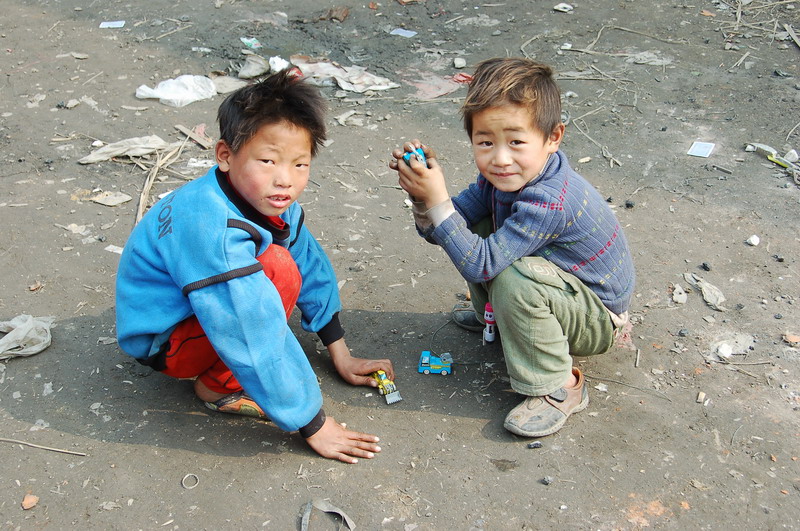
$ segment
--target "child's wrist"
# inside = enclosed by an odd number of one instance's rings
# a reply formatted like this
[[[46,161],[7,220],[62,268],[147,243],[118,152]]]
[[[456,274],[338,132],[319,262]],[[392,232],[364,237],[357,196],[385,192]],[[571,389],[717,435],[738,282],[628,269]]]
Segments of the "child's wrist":
[[[313,436],[321,429],[325,422],[327,418],[323,409],[320,409],[313,419],[306,425],[300,428],[299,431],[300,435],[304,438],[307,439]]]

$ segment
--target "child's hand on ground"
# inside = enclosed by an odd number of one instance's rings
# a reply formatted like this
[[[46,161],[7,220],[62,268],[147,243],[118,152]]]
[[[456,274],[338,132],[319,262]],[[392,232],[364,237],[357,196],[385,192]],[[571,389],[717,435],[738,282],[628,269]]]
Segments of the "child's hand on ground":
[[[384,370],[389,379],[394,379],[394,371],[392,362],[387,359],[369,359],[353,357],[342,338],[331,344],[327,347],[331,356],[331,358],[337,371],[344,380],[353,385],[377,387],[377,381],[371,377],[372,373],[380,369]]]
[[[374,457],[375,453],[380,452],[381,448],[375,443],[379,442],[379,438],[373,435],[347,430],[345,424],[339,424],[331,417],[327,417],[322,427],[313,435],[305,440],[313,450],[323,457],[339,460],[343,462],[352,464],[357,463],[359,457],[370,459]]]
[[[389,167],[398,172],[400,186],[414,198],[425,203],[428,209],[445,201],[449,198],[443,173],[433,150],[416,139],[403,145],[403,149],[395,149],[392,153],[393,160],[389,162]],[[417,148],[422,148],[427,160],[427,166],[412,156],[407,164],[403,159],[403,153],[412,151]]]

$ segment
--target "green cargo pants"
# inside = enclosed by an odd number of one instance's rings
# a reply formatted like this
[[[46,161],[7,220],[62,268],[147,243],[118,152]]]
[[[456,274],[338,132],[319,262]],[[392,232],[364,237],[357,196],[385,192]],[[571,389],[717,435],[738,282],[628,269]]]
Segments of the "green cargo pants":
[[[473,307],[482,320],[486,302],[491,301],[512,387],[518,393],[531,396],[541,396],[549,394],[563,386],[571,374],[572,356],[588,356],[607,352],[614,344],[614,327],[609,314],[597,295],[576,277],[541,257],[523,257],[513,263],[492,280],[479,284],[469,284]],[[487,221],[473,227],[473,233],[488,237],[492,225]]]

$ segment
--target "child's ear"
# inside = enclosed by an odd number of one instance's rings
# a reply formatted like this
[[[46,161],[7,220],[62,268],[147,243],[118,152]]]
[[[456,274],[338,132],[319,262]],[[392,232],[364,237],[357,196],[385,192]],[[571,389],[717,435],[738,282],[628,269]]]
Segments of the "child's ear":
[[[215,147],[215,152],[216,160],[219,166],[220,170],[224,172],[228,172],[230,168],[229,159],[233,153],[227,143],[223,140],[219,140]]]
[[[546,148],[548,153],[552,153],[556,152],[560,148],[560,144],[564,137],[565,126],[561,121],[551,132],[546,142]]]

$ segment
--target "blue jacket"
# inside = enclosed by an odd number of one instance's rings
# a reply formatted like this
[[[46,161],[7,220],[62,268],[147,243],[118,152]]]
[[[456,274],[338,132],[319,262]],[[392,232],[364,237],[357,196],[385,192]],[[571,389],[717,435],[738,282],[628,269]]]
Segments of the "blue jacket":
[[[116,281],[116,317],[119,345],[127,353],[143,362],[157,353],[177,324],[195,314],[215,350],[246,391],[281,429],[293,431],[307,425],[321,410],[322,398],[317,379],[303,350],[288,325],[280,296],[256,259],[272,242],[289,248],[303,279],[297,304],[302,314],[302,328],[317,333],[326,345],[344,336],[337,316],[341,307],[335,275],[331,264],[321,247],[303,224],[303,209],[295,202],[281,217],[289,226],[280,232],[267,222],[231,188],[226,175],[215,167],[204,176],[181,187],[156,203],[133,230],[122,254]]]

